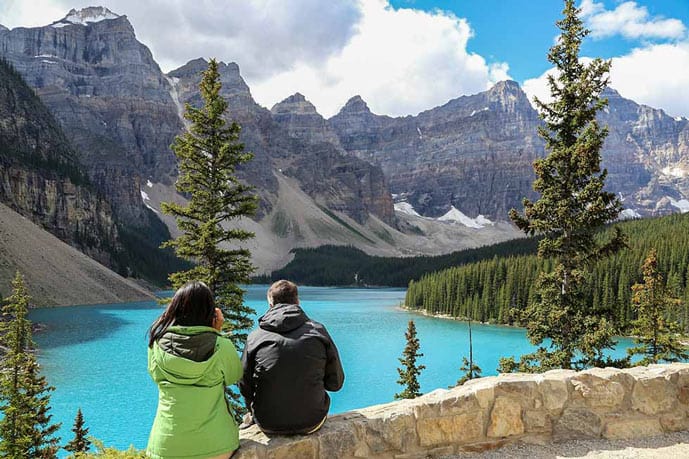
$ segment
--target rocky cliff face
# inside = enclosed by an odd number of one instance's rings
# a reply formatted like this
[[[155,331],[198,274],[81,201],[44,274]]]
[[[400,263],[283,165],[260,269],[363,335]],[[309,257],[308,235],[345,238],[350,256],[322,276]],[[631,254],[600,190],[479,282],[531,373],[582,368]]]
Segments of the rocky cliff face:
[[[59,238],[105,264],[112,266],[112,255],[120,249],[119,237],[109,204],[96,191],[83,171],[74,151],[51,114],[16,72],[5,63],[0,62],[0,201],[41,226]]]
[[[523,196],[529,195],[532,177],[531,163],[542,150],[542,144],[536,135],[537,114],[531,108],[525,95],[514,82],[503,82],[486,92],[453,100],[442,106],[422,113],[415,117],[392,118],[373,115],[360,97],[350,100],[338,115],[330,119],[345,149],[358,157],[380,164],[390,181],[391,191],[412,205],[416,211],[425,216],[437,217],[446,213],[452,206],[471,216],[483,215],[492,217],[505,216],[511,207],[518,206]]]
[[[609,106],[599,117],[602,123],[608,125],[610,133],[604,145],[603,158],[603,165],[608,168],[610,175],[609,188],[620,193],[625,207],[636,210],[645,215],[676,212],[680,209],[689,210],[689,203],[685,207],[681,200],[689,198],[689,121],[683,118],[672,118],[660,110],[638,104],[622,97],[615,90],[607,90],[605,95],[609,100]]]
[[[270,111],[256,104],[239,72],[238,65],[220,63],[219,68],[223,85],[221,94],[228,100],[228,119],[238,122],[242,128],[241,138],[247,150],[254,153],[254,159],[239,172],[247,181],[256,187],[262,198],[262,214],[268,214],[276,201],[278,189],[275,173],[298,179],[301,188],[323,207],[346,214],[358,222],[363,223],[371,213],[390,225],[395,225],[394,209],[385,177],[379,167],[353,157],[341,147],[336,134],[328,123],[302,95],[297,94],[278,104]],[[198,83],[208,63],[202,59],[197,59],[167,74],[180,102],[200,106],[201,100],[198,91]]]
[[[174,102],[170,95],[170,85],[146,47],[136,40],[133,28],[125,16],[118,16],[104,8],[87,8],[79,11],[73,10],[63,19],[47,26],[0,31],[0,54],[18,70],[59,121],[68,138],[76,148],[93,182],[110,200],[117,214],[129,223],[145,222],[149,217],[140,195],[140,183],[149,179],[161,182],[170,182],[175,173],[175,159],[168,147],[182,128]]]
[[[543,141],[537,136],[538,115],[517,83],[506,81],[497,84],[488,91],[470,96],[464,96],[414,117],[392,118],[372,114],[360,97],[352,98],[339,113],[329,120],[338,135],[341,144],[351,154],[381,166],[397,199],[406,201],[420,214],[433,217],[446,214],[453,206],[472,218],[481,215],[504,221],[510,208],[520,209],[523,197],[534,198],[532,162],[545,154]],[[679,210],[688,194],[687,183],[689,176],[687,140],[688,122],[683,119],[676,120],[661,112],[620,97],[615,91],[607,90],[610,106],[600,116],[601,122],[609,126],[610,133],[603,148],[603,167],[608,168],[607,189],[619,193],[626,208],[641,215],[650,215]]]

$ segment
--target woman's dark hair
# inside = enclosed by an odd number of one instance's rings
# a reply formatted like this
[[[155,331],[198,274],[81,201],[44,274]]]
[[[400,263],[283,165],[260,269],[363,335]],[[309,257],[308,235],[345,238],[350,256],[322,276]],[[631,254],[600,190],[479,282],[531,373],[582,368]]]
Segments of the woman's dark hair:
[[[199,281],[192,281],[187,283],[177,290],[170,303],[160,317],[156,319],[149,329],[149,347],[152,347],[155,342],[160,339],[171,325],[192,326],[212,326],[213,320],[215,316],[215,303],[213,293],[207,285]]]

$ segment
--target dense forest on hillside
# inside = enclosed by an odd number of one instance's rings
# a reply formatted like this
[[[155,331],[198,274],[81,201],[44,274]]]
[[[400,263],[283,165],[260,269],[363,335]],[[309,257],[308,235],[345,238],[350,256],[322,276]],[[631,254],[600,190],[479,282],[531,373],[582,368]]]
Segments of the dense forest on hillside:
[[[551,268],[549,260],[538,260],[535,255],[512,255],[505,257],[499,256],[425,275],[418,281],[410,282],[405,303],[410,308],[457,317],[466,317],[485,322],[514,323],[513,309],[523,309],[534,295],[536,278],[540,270]],[[629,248],[623,250],[614,256],[598,263],[591,274],[592,287],[588,299],[601,314],[610,316],[623,331],[633,317],[631,306],[631,285],[641,281],[641,266],[650,248],[657,248],[659,270],[663,275],[671,292],[683,301],[675,314],[685,331],[689,329],[689,222],[689,214],[677,215],[618,223],[629,238]],[[603,237],[608,237],[609,229],[604,232]]]
[[[371,256],[358,249],[347,246],[334,246],[330,245],[313,248],[294,250],[295,257],[288,265],[266,277],[256,278],[256,282],[267,282],[282,279],[289,279],[300,284],[323,286],[381,286],[406,287],[410,281],[420,279],[424,274],[497,256],[521,255],[535,253],[537,245],[535,239],[517,239],[488,246],[454,252],[450,254],[438,256],[404,257],[381,257]]]

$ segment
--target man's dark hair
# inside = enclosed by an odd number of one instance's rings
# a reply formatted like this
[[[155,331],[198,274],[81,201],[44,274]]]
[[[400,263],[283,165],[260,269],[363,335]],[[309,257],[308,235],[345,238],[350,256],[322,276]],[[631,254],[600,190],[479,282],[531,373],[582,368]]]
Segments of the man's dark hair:
[[[279,304],[298,304],[298,292],[297,285],[292,282],[285,280],[279,280],[271,285],[267,293],[268,302],[271,306]]]

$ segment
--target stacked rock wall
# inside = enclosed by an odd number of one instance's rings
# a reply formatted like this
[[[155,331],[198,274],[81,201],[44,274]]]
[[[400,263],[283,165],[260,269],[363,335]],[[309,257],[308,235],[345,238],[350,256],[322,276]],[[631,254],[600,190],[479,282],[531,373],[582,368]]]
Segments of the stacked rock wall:
[[[582,372],[556,370],[536,375],[516,374],[482,378],[448,390],[440,389],[419,398],[370,407],[330,417],[323,428],[311,436],[267,437],[254,427],[241,432],[241,448],[235,459],[324,458],[359,458],[402,459],[440,457],[464,451],[480,451],[499,447],[512,442],[544,443],[586,438],[635,438],[689,429],[689,364],[669,364],[620,370],[616,369],[593,369]]]

